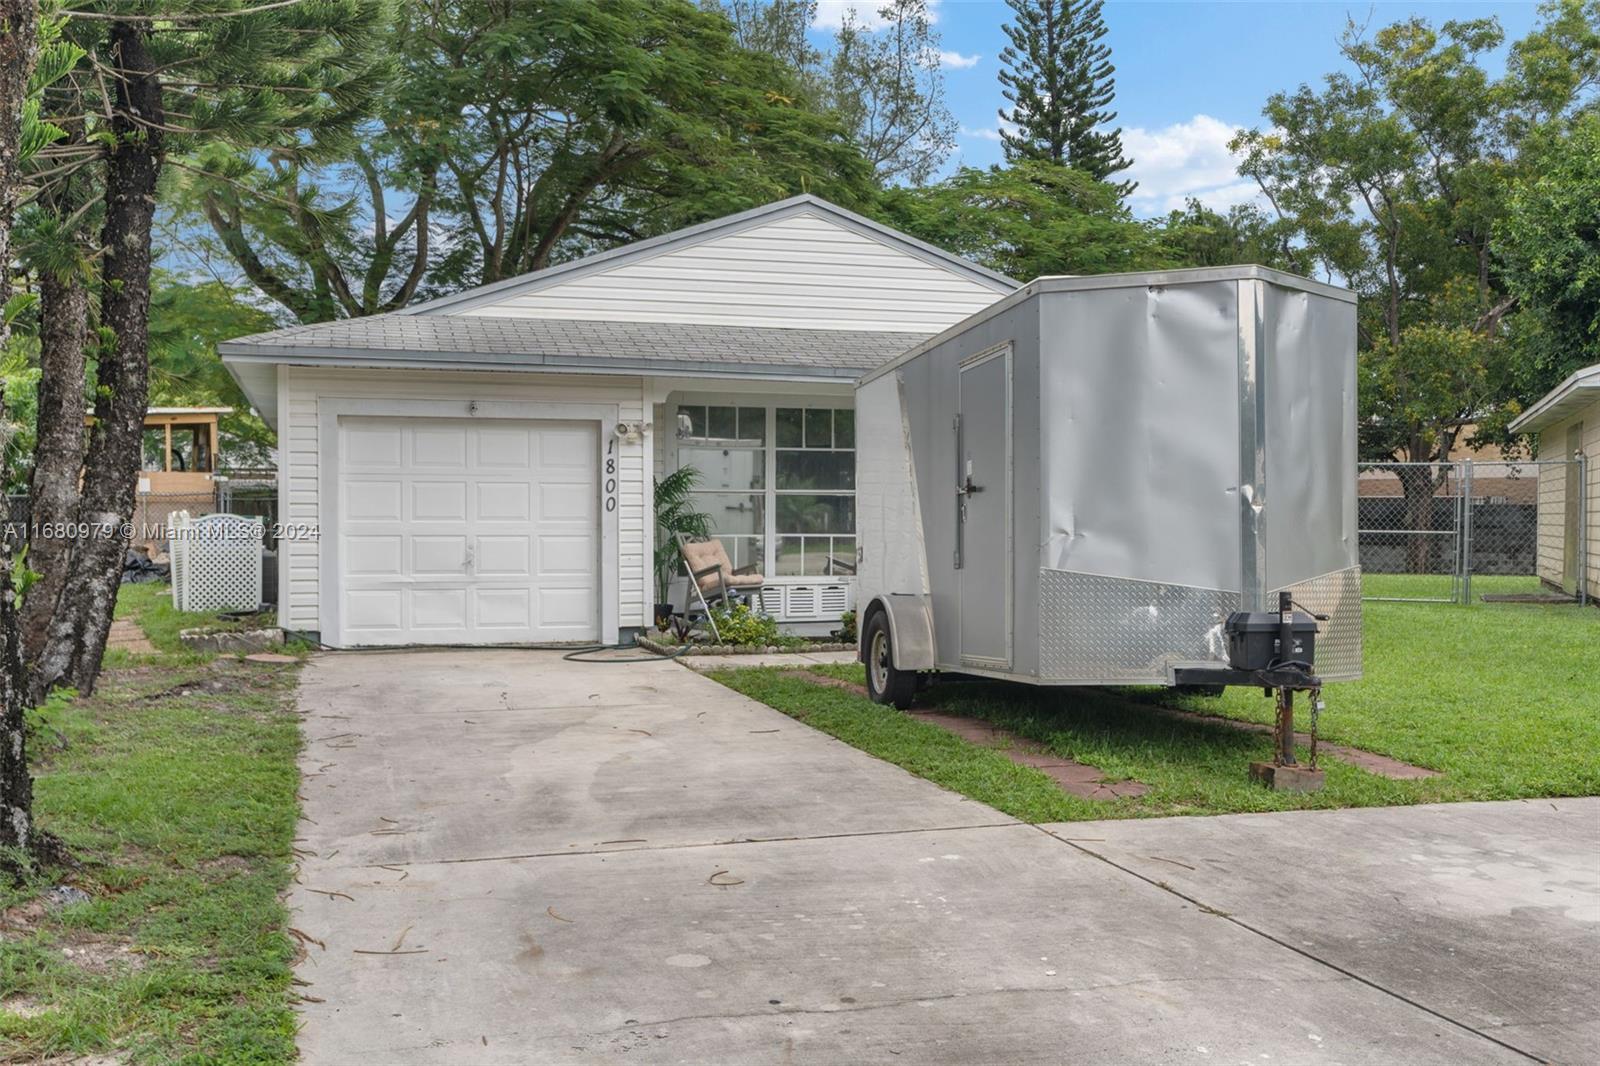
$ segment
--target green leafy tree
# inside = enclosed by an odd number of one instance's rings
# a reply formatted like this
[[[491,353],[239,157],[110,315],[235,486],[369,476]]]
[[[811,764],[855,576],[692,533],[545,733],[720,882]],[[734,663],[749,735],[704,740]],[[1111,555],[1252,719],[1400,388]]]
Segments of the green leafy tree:
[[[535,271],[562,260],[807,190],[850,204],[871,193],[871,169],[834,117],[813,106],[812,95],[781,61],[738,44],[726,18],[681,0],[549,0],[520,4],[467,0],[458,4],[404,4],[383,31],[400,67],[346,153],[329,160],[211,147],[177,205],[182,221],[202,220],[212,242],[256,288],[304,322],[385,312],[424,296]]]
[[[159,183],[167,167],[185,168],[185,156],[203,144],[221,142],[247,150],[315,158],[340,145],[375,90],[389,78],[388,58],[376,47],[373,29],[388,16],[383,0],[329,0],[320,3],[258,4],[248,0],[187,0],[181,4],[88,2],[68,14],[67,36],[84,54],[64,80],[70,84],[63,124],[83,123],[83,137],[51,148],[57,165],[39,183],[46,189],[86,166],[99,170],[103,205],[98,313],[102,335],[95,370],[95,419],[86,451],[78,517],[94,535],[74,540],[43,648],[34,662],[34,696],[61,682],[91,693],[97,680],[124,559],[120,527],[132,514],[149,386],[152,229]]]
[[[326,165],[288,153],[241,152],[224,145],[207,146],[198,153],[174,203],[174,214],[186,222],[202,219],[211,237],[200,237],[205,253],[219,252],[231,260],[245,280],[304,323],[384,313],[406,306],[424,285],[430,263],[438,164],[429,147],[432,138],[396,136],[395,131],[415,129],[414,117],[402,111],[383,121],[365,121],[346,158]],[[386,108],[397,101],[386,96]]]
[[[1367,38],[1352,25],[1341,47],[1353,70],[1331,74],[1320,91],[1307,86],[1271,97],[1265,109],[1268,127],[1241,133],[1232,146],[1244,156],[1240,172],[1254,177],[1312,263],[1360,293],[1361,447],[1365,458],[1432,464],[1446,459],[1468,428],[1503,421],[1514,353],[1505,340],[1504,317],[1515,305],[1496,266],[1490,240],[1505,206],[1506,181],[1522,164],[1519,136],[1529,115],[1561,114],[1572,108],[1582,82],[1540,73],[1550,52],[1572,48],[1571,4],[1545,8],[1545,24],[1512,51],[1512,68],[1499,80],[1487,73],[1486,60],[1504,41],[1494,19],[1447,22],[1437,30],[1420,18],[1396,23]],[[1408,508],[1417,529],[1426,525],[1440,475],[1412,466],[1401,473]],[[1415,538],[1414,565],[1426,564],[1427,538]]]
[[[929,179],[954,147],[956,124],[945,104],[939,57],[939,37],[933,26],[926,0],[890,0],[878,11],[883,26],[875,30],[866,28],[852,9],[847,9],[828,67],[829,103],[871,164],[879,181],[921,184]]]
[[[1530,163],[1507,196],[1505,213],[1495,228],[1495,247],[1507,289],[1519,301],[1519,310],[1511,317],[1512,337],[1519,353],[1515,389],[1518,406],[1534,401],[1574,371],[1600,361],[1600,114],[1587,112],[1569,123],[1558,122],[1540,130],[1529,149]]]
[[[1000,53],[1002,94],[1012,107],[1000,112],[1002,141],[1008,161],[1042,161],[1076,168],[1103,182],[1132,164],[1123,155],[1119,128],[1109,128],[1117,116],[1110,108],[1115,96],[1114,72],[1103,14],[1103,0],[1006,0],[1015,17],[1003,28],[1010,42]],[[1136,182],[1121,182],[1117,187],[1124,197],[1136,189]]]
[[[868,19],[852,6],[844,9],[840,25],[825,49],[812,44],[812,30],[818,14],[817,0],[702,0],[703,6],[724,13],[732,23],[736,40],[744,47],[776,58],[793,73],[802,92],[819,108],[839,118],[848,138],[868,160],[878,183],[925,183],[954,149],[956,124],[945,102],[940,38],[926,0],[885,0]]]
[[[219,281],[195,282],[157,270],[152,278],[150,396],[152,406],[231,406],[234,412],[219,419],[219,454],[225,470],[268,466],[275,435],[251,408],[248,400],[218,358],[215,348],[220,341],[273,329],[277,324],[265,310],[246,299],[246,293]]]
[[[42,93],[75,63],[79,54],[60,39],[60,22],[49,14],[42,18],[36,0],[0,0],[0,351],[10,363],[9,343],[11,322],[23,307],[12,299],[12,222],[31,161],[66,132],[40,116]],[[33,816],[33,784],[26,755],[28,687],[18,623],[12,552],[0,545],[0,871],[20,877],[34,861],[60,855],[60,841],[36,828]],[[0,445],[8,446],[11,433],[5,393],[0,391]]]
[[[1183,211],[1171,211],[1162,225],[1162,241],[1176,263],[1190,268],[1239,264],[1256,264],[1303,274],[1310,273],[1313,267],[1306,249],[1291,242],[1291,227],[1281,220],[1273,218],[1253,204],[1234,205],[1225,212],[1214,211],[1191,197]]]
[[[1076,169],[1043,162],[1024,162],[1008,168],[963,168],[945,181],[920,189],[891,189],[884,193],[876,212],[881,220],[942,248],[1021,280],[1052,274],[1087,274],[1165,267],[1173,264],[1155,229],[1135,220],[1122,202],[1119,190]]]

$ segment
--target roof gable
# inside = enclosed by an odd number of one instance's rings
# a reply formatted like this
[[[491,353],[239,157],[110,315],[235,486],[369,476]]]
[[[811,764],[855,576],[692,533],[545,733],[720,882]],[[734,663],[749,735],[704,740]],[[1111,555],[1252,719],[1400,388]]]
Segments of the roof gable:
[[[407,309],[406,314],[696,323],[761,327],[936,332],[1017,288],[1015,281],[812,196],[802,196]]]

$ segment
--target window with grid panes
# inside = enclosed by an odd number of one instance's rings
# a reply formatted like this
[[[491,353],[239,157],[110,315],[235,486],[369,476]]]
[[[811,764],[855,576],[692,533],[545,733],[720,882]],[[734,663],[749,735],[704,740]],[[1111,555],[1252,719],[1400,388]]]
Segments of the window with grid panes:
[[[775,518],[774,573],[779,576],[844,577],[855,574],[855,450],[853,409],[818,407],[778,407],[775,412],[774,514]]]
[[[767,408],[685,404],[678,407],[678,465],[695,467],[701,474],[693,500],[693,508],[710,516],[713,532],[723,543],[737,572],[764,572],[768,494],[766,479],[766,446]]]

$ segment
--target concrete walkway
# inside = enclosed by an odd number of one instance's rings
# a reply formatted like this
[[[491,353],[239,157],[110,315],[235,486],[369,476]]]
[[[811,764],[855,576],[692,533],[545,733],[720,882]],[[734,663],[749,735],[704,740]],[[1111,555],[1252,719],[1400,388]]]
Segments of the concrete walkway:
[[[306,983],[301,1050],[309,1063],[694,1062],[1475,1062],[1584,1061],[1599,1044],[1600,800],[1029,827],[884,764],[671,663],[581,666],[552,653],[487,651],[328,655],[314,660],[303,677],[305,857],[291,900],[294,927],[315,940],[296,973]]]

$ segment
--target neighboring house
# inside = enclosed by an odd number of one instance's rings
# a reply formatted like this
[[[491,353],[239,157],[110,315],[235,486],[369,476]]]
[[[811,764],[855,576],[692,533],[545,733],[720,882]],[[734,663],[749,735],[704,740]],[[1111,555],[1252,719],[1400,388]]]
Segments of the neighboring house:
[[[143,422],[142,457],[133,517],[136,543],[158,552],[167,542],[163,532],[176,512],[210,513],[216,510],[219,449],[218,419],[233,412],[231,407],[158,407],[149,407]]]
[[[1540,466],[1537,571],[1544,583],[1575,594],[1581,570],[1590,602],[1600,601],[1600,364],[1577,371],[1511,423],[1511,432],[1538,436],[1540,459],[1570,459],[1582,455],[1585,462]]]
[[[1532,506],[1537,503],[1537,466],[1508,458],[1497,444],[1487,443],[1476,446],[1469,444],[1478,428],[1476,424],[1469,423],[1460,427],[1446,461],[1450,463],[1472,462],[1475,466],[1472,488],[1473,499],[1480,503],[1525,505]],[[1374,463],[1364,465],[1358,476],[1358,495],[1362,498],[1404,498],[1404,486],[1395,472],[1395,467]],[[1441,498],[1460,495],[1464,490],[1458,479],[1447,474],[1440,484],[1436,494]]]
[[[315,633],[329,646],[615,640],[648,623],[653,596],[651,475],[690,464],[702,471],[700,508],[710,514],[736,565],[767,574],[764,606],[789,625],[827,624],[852,605],[855,552],[854,378],[1012,291],[1018,283],[811,196],[802,196],[387,315],[285,329],[221,344],[223,361],[279,437],[279,521],[317,534],[280,542],[280,619],[286,629]]]

